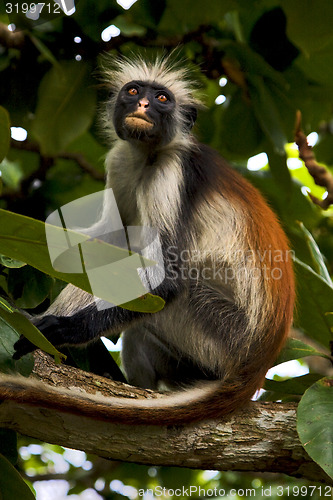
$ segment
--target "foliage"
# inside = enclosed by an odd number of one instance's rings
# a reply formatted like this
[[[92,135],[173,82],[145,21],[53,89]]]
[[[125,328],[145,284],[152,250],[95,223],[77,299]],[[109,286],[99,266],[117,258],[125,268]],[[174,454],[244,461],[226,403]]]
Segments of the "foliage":
[[[0,454],[0,487],[1,497],[5,500],[10,500],[13,498],[25,498],[28,500],[32,500],[35,498],[32,492],[29,488],[21,479],[19,474],[6,458]]]
[[[323,189],[318,187],[300,162],[293,168],[297,153],[292,146],[296,110],[301,109],[305,133],[316,132],[320,135],[315,149],[316,157],[333,171],[333,135],[332,122],[333,86],[333,36],[331,26],[333,4],[328,0],[315,3],[308,0],[211,0],[203,6],[201,0],[159,1],[139,0],[126,11],[114,0],[80,0],[72,16],[42,14],[38,22],[30,20],[22,13],[24,2],[3,3],[0,8],[0,103],[0,193],[0,217],[0,293],[8,301],[35,313],[44,310],[62,287],[58,275],[46,262],[42,223],[50,212],[75,199],[103,189],[103,159],[108,147],[99,131],[98,110],[107,97],[107,90],[100,84],[97,70],[100,56],[104,51],[128,55],[139,50],[148,54],[162,48],[168,51],[176,47],[196,69],[208,109],[199,116],[196,133],[200,140],[216,148],[262,191],[278,214],[290,239],[295,257],[298,303],[295,325],[329,355],[332,340],[333,318],[333,285],[330,277],[333,271],[333,226],[332,211],[323,213],[311,203],[301,187],[307,186],[317,198],[323,196]],[[299,400],[306,391],[299,407],[299,431],[301,440],[310,455],[332,476],[332,446],[324,446],[332,434],[332,385],[329,379],[313,373],[296,379],[267,381],[265,399]],[[116,477],[125,484],[138,488],[156,484],[205,484],[195,472],[144,468],[123,464],[115,467],[106,480]],[[12,369],[12,344],[20,331],[28,332],[27,322],[5,301],[0,302],[0,370]],[[318,354],[316,349],[290,341],[280,360],[284,361]],[[212,480],[229,488],[235,483],[249,487],[255,479],[219,474]],[[256,171],[246,169],[248,160],[263,152],[267,153],[268,163]],[[73,492],[80,492],[87,486],[78,471],[70,469],[69,477],[74,485]],[[10,141],[10,127],[24,127],[29,138],[25,142]],[[0,487],[5,499],[16,472],[0,458],[9,475]],[[110,25],[118,26],[122,32],[105,43],[101,38],[102,31]],[[22,32],[4,34],[3,28],[11,22],[26,29]],[[122,498],[120,493],[104,488],[104,498]],[[31,368],[28,360],[14,368],[27,374]],[[45,468],[41,462],[32,466],[43,473]],[[28,494],[12,492],[14,496],[28,498]],[[19,11],[8,13],[8,5],[15,7]],[[66,276],[67,281],[75,281],[78,277]],[[214,103],[217,96],[223,96],[219,104]],[[326,430],[318,433],[318,424]],[[8,447],[2,451],[9,458]]]
[[[298,431],[301,441],[309,455],[320,464],[327,474],[332,477],[333,471],[333,466],[331,458],[333,439],[331,424],[332,409],[333,401],[332,395],[333,391],[333,379],[326,378],[318,381],[306,391],[298,407]]]

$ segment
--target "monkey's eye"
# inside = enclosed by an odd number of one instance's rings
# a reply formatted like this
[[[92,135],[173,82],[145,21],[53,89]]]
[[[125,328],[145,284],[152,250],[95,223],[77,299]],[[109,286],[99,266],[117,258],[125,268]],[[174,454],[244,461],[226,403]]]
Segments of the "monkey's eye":
[[[129,89],[128,90],[128,94],[133,95],[133,96],[138,94],[138,90],[134,87]]]
[[[168,97],[164,94],[159,94],[158,93],[157,98],[160,102],[164,103],[168,101]]]

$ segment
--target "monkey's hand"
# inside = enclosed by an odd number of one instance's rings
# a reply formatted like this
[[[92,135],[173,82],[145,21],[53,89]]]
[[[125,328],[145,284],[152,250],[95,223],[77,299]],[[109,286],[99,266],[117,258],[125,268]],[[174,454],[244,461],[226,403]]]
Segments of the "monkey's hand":
[[[71,322],[69,317],[58,317],[51,314],[40,319],[33,321],[34,325],[38,328],[51,343],[56,346],[63,345],[65,342],[66,334],[70,328]],[[34,350],[38,348],[25,337],[22,334],[20,338],[14,345],[15,351],[13,355],[13,359],[19,359],[26,354],[34,351]]]

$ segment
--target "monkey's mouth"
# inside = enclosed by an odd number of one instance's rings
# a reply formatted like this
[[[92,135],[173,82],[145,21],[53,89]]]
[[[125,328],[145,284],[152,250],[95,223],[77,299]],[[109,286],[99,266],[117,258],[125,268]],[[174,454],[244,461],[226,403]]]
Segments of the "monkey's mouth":
[[[125,123],[129,128],[141,130],[149,130],[153,128],[154,124],[145,114],[141,113],[135,113],[128,115],[125,119]]]

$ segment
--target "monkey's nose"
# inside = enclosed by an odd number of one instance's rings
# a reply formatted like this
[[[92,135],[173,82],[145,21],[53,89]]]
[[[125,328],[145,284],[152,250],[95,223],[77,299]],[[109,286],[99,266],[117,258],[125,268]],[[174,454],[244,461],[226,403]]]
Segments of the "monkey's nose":
[[[137,107],[142,108],[148,108],[149,106],[149,102],[147,98],[145,97],[139,100],[139,106]]]

